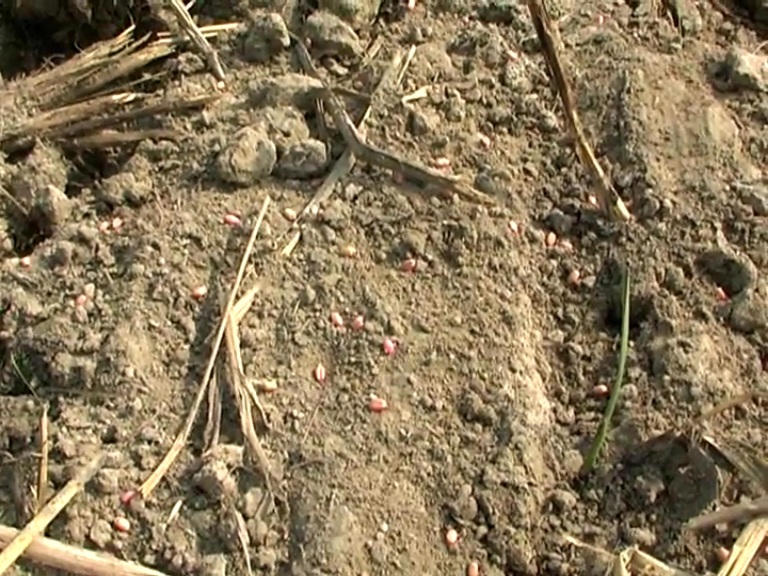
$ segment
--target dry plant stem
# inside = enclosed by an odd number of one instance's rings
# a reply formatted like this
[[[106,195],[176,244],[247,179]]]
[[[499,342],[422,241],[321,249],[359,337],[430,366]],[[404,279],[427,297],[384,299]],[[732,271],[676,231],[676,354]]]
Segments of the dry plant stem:
[[[244,377],[242,362],[239,352],[239,341],[234,316],[230,310],[227,316],[229,320],[226,325],[225,336],[227,356],[228,380],[238,407],[242,432],[246,440],[250,451],[255,461],[260,468],[268,490],[272,494],[272,474],[271,467],[254,428],[252,406],[255,405],[264,419],[264,412],[257,397],[251,395]]]
[[[71,546],[49,538],[37,537],[31,543],[22,557],[32,562],[50,568],[68,573],[84,576],[166,576],[164,573],[103,554]],[[0,524],[0,549],[4,548],[18,535],[18,530]]]
[[[222,405],[222,398],[221,389],[218,382],[218,374],[214,370],[208,389],[208,412],[204,434],[204,452],[207,453],[214,449],[219,444],[221,429]]]
[[[145,500],[154,490],[160,481],[165,475],[186,443],[197,416],[200,407],[207,394],[209,384],[215,368],[218,354],[225,335],[226,327],[229,322],[231,311],[234,304],[261,226],[271,200],[268,195],[264,201],[240,263],[236,279],[230,292],[226,307],[226,314],[221,318],[219,328],[215,338],[207,366],[201,384],[190,411],[187,416],[184,426],[175,439],[171,447],[162,460],[142,485],[139,491]]]
[[[299,226],[312,210],[317,208],[331,196],[337,183],[349,173],[355,165],[356,159],[351,149],[347,147],[335,164],[331,171],[326,177],[311,199],[307,202],[289,229],[288,233],[294,231],[294,235],[300,235]],[[360,136],[365,139],[365,125],[372,112],[373,99],[386,88],[390,86],[396,86],[400,81],[407,65],[403,65],[401,53],[396,53],[375,88],[369,102],[357,127]],[[285,257],[290,256],[298,240],[294,241],[290,240],[283,248],[281,254]]]
[[[168,4],[177,17],[180,26],[187,34],[192,42],[206,59],[214,75],[218,81],[223,83],[225,79],[224,73],[216,51],[210,45],[204,35],[195,23],[184,4],[179,0],[168,0]]]
[[[768,495],[749,502],[739,504],[729,507],[722,508],[714,512],[698,516],[688,523],[687,528],[691,530],[702,530],[720,524],[744,523],[759,518],[768,518]]]
[[[43,507],[47,499],[49,451],[48,404],[44,403],[42,409],[40,425],[40,434],[39,445],[41,453],[38,471],[37,492],[37,504],[36,511],[38,514]]]
[[[320,94],[326,109],[350,150],[359,160],[401,174],[408,179],[434,186],[437,190],[451,192],[466,200],[486,205],[497,204],[494,200],[456,177],[449,177],[437,171],[422,166],[364,142],[335,93],[324,83],[312,61],[307,49],[297,36],[292,35],[299,59],[306,74],[321,82]]]
[[[734,544],[728,559],[718,572],[718,576],[741,576],[746,573],[756,556],[758,556],[763,549],[766,536],[768,532],[768,518],[762,518],[751,521],[743,530]]]
[[[563,106],[566,119],[575,142],[577,155],[588,171],[596,188],[596,195],[601,209],[610,219],[629,220],[629,213],[600,166],[586,139],[582,125],[577,113],[570,85],[567,79],[559,54],[559,37],[554,29],[546,7],[545,0],[527,0],[529,11],[540,42],[542,46],[549,73]]]
[[[105,454],[100,454],[87,465],[54,496],[23,529],[17,533],[0,554],[0,575],[4,573],[24,552],[38,535],[42,534],[50,523],[85,486],[101,467],[105,459]]]

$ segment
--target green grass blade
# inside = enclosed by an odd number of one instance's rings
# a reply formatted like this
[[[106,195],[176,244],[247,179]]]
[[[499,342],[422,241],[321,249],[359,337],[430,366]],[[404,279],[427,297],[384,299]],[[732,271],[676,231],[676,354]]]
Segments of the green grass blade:
[[[622,315],[620,347],[615,382],[602,419],[595,437],[582,467],[582,472],[587,473],[591,471],[604,444],[605,444],[613,415],[618,402],[623,382],[628,352],[630,308],[630,273],[627,267],[624,274],[622,286]]]

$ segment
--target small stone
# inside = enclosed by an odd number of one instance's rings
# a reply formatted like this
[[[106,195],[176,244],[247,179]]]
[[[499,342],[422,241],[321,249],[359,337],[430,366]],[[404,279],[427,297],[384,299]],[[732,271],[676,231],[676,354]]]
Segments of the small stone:
[[[558,511],[566,511],[575,507],[578,501],[576,495],[569,491],[561,489],[558,489],[553,492],[551,497],[553,504],[557,507]]]
[[[72,202],[66,195],[63,190],[51,185],[47,185],[37,194],[37,206],[42,217],[49,227],[54,229],[67,221],[72,213]]]
[[[249,128],[244,128],[237,133],[232,141],[219,155],[216,160],[216,168],[219,178],[226,182],[245,187],[253,185],[270,175],[277,161],[277,151],[275,145],[264,132]]]
[[[257,516],[262,505],[264,497],[264,493],[261,489],[256,487],[249,490],[241,497],[241,505],[240,507],[244,517],[247,519],[253,518]]]
[[[94,487],[100,494],[109,495],[117,493],[120,489],[120,471],[112,468],[103,468],[98,472],[94,478]]]
[[[352,59],[361,55],[364,50],[359,38],[351,26],[335,15],[329,12],[321,10],[310,15],[305,24],[305,34],[310,41],[313,51],[319,56],[331,56],[343,59]]]
[[[318,4],[320,10],[324,10],[330,12],[343,19],[350,24],[356,29],[361,29],[367,27],[376,17],[379,11],[381,4],[381,0],[319,0]]]
[[[211,554],[203,557],[200,565],[199,576],[226,576],[226,569],[227,565],[226,556],[223,554]]]
[[[251,82],[248,87],[249,101],[252,105],[260,107],[269,106],[275,107],[284,106],[294,106],[300,110],[313,111],[315,101],[323,85],[320,80],[298,73],[289,73],[283,75],[264,78]]]
[[[89,532],[88,536],[91,541],[97,547],[104,550],[112,540],[113,534],[113,529],[111,523],[104,519],[97,519],[93,524]]]
[[[546,216],[546,225],[559,236],[565,236],[570,232],[573,226],[574,220],[572,216],[566,214],[562,211],[558,209],[554,209]]]
[[[268,548],[261,548],[257,553],[254,559],[254,562],[257,568],[267,571],[271,571],[274,567],[277,561],[277,555],[274,549]]]
[[[244,59],[250,62],[266,62],[276,54],[290,47],[290,37],[287,25],[281,15],[277,13],[271,13],[256,12],[251,14],[248,30],[243,42],[242,49]]]
[[[768,58],[760,52],[752,52],[733,46],[728,53],[724,65],[724,71],[731,88],[737,90],[742,89],[763,92],[768,91]]]
[[[280,158],[275,169],[275,174],[284,178],[297,179],[307,179],[315,177],[324,171],[328,163],[328,156],[325,144],[319,140],[309,139],[289,146],[285,154]]]
[[[746,334],[751,334],[758,331],[768,330],[768,303],[765,296],[756,293],[755,290],[750,290],[740,294],[734,298],[731,304],[728,322],[733,329]]]
[[[768,187],[764,186],[749,186],[738,186],[738,190],[744,203],[751,207],[755,215],[763,217],[768,215]]]
[[[275,144],[279,155],[284,154],[289,145],[306,140],[310,138],[310,132],[303,114],[295,108],[287,106],[280,107],[267,107],[257,111],[254,119],[253,128],[265,133]]]
[[[230,472],[230,470],[226,463],[219,460],[210,460],[204,464],[194,477],[194,481],[196,486],[210,497],[216,500],[234,497],[237,493],[237,482]]]

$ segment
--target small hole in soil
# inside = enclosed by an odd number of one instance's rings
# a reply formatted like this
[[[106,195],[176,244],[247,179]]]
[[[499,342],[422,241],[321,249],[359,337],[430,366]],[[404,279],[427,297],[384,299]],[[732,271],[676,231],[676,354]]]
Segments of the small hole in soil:
[[[717,285],[725,291],[728,296],[732,297],[748,289],[753,280],[752,274],[747,265],[733,257],[719,250],[711,250],[699,256],[696,263],[703,273]]]
[[[23,214],[16,210],[12,215],[8,215],[7,219],[11,227],[11,236],[15,254],[21,257],[30,255],[39,244],[52,237],[53,230],[48,219],[41,213],[37,210],[33,210],[26,214]]]
[[[653,303],[650,297],[639,295],[634,296],[630,296],[630,310],[629,325],[630,331],[637,329],[649,317],[653,307]],[[621,293],[616,297],[612,298],[606,307],[604,321],[607,327],[620,333],[622,324],[623,303],[621,299]]]

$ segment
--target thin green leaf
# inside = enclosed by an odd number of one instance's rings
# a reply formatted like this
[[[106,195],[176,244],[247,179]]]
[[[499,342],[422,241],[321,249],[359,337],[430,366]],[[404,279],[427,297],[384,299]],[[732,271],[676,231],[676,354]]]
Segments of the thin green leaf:
[[[625,271],[622,286],[622,319],[619,355],[615,382],[602,419],[595,437],[582,467],[582,472],[587,473],[591,471],[604,444],[605,444],[613,415],[618,402],[623,382],[628,352],[630,308],[630,272],[628,267]]]

